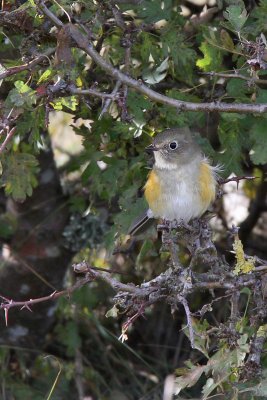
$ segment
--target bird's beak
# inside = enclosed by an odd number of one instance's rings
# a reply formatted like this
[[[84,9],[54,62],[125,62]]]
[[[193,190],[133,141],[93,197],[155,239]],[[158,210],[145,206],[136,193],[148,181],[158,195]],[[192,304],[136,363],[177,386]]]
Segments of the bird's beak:
[[[152,152],[157,151],[160,149],[158,148],[153,144],[151,144],[145,148],[145,151],[149,154],[154,153]]]

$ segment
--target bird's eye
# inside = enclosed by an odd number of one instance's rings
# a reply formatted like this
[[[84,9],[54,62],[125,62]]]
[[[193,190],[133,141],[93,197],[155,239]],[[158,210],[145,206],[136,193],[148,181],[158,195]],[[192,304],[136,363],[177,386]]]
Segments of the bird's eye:
[[[177,141],[173,141],[169,143],[169,147],[171,150],[175,150],[178,146],[178,145]]]

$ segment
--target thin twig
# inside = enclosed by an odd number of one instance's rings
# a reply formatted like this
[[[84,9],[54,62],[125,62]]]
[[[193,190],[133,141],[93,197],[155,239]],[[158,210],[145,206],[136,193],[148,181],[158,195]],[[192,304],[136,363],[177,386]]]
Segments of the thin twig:
[[[187,320],[187,324],[189,331],[189,337],[191,346],[194,350],[195,346],[194,337],[194,332],[192,324],[191,314],[188,303],[185,297],[179,296],[178,299],[183,305],[185,312]]]
[[[3,143],[1,144],[0,149],[0,154],[4,152],[8,143],[10,142],[15,133],[16,129],[16,127],[14,127],[6,133],[6,137]]]
[[[7,310],[8,310],[15,307],[21,307],[21,310],[25,308],[29,310],[32,305],[48,301],[54,300],[58,298],[66,295],[68,296],[76,290],[80,288],[92,280],[92,277],[88,276],[87,276],[83,279],[79,280],[71,287],[67,289],[60,291],[55,291],[53,292],[49,295],[38,298],[32,299],[25,301],[13,301],[15,300],[5,298],[5,297],[0,295],[0,297],[5,301],[1,304],[0,305],[0,309]]]
[[[117,91],[113,90],[113,92],[109,94],[110,93],[103,93],[94,89],[83,89],[75,88],[74,86],[70,86],[66,88],[71,94],[78,95],[87,95],[99,97],[105,99],[109,99],[110,101],[114,100],[118,97],[117,95]]]
[[[244,80],[248,82],[250,84],[263,84],[267,85],[267,80],[260,79],[252,77],[248,77],[237,72],[233,73],[226,73],[208,72],[202,72],[201,75],[204,75],[212,77],[219,77],[229,79],[233,78],[238,79]]]
[[[16,74],[25,70],[30,70],[34,68],[35,66],[39,64],[45,60],[52,54],[56,51],[55,50],[54,48],[46,51],[46,52],[35,59],[26,64],[21,65],[17,66],[11,67],[7,69],[3,72],[0,75],[0,80],[4,79],[5,78]]]
[[[223,185],[230,182],[236,182],[237,186],[237,191],[239,187],[239,182],[242,180],[253,180],[258,178],[259,177],[249,176],[242,176],[240,177],[236,176],[232,176],[232,177],[225,179],[219,178],[218,183],[219,185]]]
[[[100,120],[106,112],[107,112],[110,105],[113,99],[114,100],[117,96],[118,92],[121,86],[121,82],[119,81],[117,81],[115,86],[111,94],[112,97],[113,95],[113,98],[111,97],[107,99],[104,103],[103,107],[98,118]]]

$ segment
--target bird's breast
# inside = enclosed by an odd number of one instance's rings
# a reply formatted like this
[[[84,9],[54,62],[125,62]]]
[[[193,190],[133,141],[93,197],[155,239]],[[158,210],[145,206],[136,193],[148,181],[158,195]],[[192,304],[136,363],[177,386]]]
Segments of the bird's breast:
[[[147,202],[152,213],[155,218],[163,218],[169,220],[183,220],[187,222],[191,219],[201,216],[207,209],[215,197],[216,185],[215,175],[213,169],[205,159],[200,162],[193,161],[189,165],[179,167],[175,170],[167,170],[153,169],[150,173],[144,189]]]

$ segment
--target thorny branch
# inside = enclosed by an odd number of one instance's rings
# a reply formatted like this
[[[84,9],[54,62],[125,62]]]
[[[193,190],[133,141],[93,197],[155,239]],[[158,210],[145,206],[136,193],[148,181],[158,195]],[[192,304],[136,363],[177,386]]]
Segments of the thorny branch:
[[[74,25],[70,23],[69,25],[69,29],[72,39],[76,42],[77,46],[90,56],[95,63],[112,78],[130,87],[154,101],[174,107],[178,112],[185,111],[233,112],[248,113],[263,113],[267,112],[267,105],[263,104],[246,104],[213,102],[209,103],[194,103],[177,100],[156,92],[144,84],[141,80],[137,80],[115,68],[98,53],[88,38]],[[64,25],[46,6],[42,0],[38,0],[37,6],[42,13],[58,28],[62,28]]]

